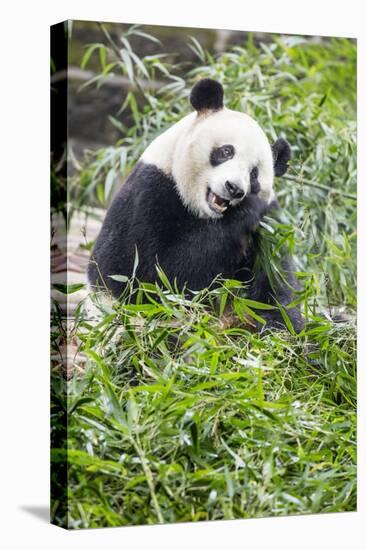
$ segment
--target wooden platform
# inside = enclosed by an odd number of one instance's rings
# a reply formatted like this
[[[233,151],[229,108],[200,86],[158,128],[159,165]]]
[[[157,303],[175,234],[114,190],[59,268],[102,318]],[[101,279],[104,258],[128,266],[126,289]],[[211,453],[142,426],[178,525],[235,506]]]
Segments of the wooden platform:
[[[60,215],[53,216],[51,223],[52,236],[51,241],[51,279],[52,287],[51,294],[52,298],[56,300],[61,308],[64,315],[69,318],[72,317],[76,307],[81,300],[86,296],[87,290],[87,286],[86,270],[90,254],[90,244],[94,242],[98,235],[105,213],[103,209],[90,209],[85,213],[76,213],[72,216],[70,224],[66,231],[66,224],[64,218]],[[53,285],[66,285],[69,289],[71,285],[81,284],[85,286],[78,291],[67,294],[58,290]]]

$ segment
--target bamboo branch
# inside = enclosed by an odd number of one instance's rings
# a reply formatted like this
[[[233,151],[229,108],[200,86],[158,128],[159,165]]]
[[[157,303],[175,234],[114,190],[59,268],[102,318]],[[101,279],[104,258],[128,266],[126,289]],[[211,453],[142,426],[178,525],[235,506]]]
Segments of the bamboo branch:
[[[348,198],[356,201],[357,199],[356,195],[350,193],[346,193],[341,190],[335,189],[326,185],[318,183],[315,183],[309,180],[300,177],[289,175],[284,175],[283,178],[300,184],[305,185],[326,191],[330,193],[341,195],[346,198]]]
[[[51,84],[67,79],[74,81],[86,82],[96,77],[97,73],[91,70],[81,69],[77,67],[71,66],[66,70],[58,71],[51,76]],[[136,90],[138,89],[137,85],[124,76],[113,74],[114,75],[103,84],[105,85],[118,88],[124,87],[128,87],[132,90]],[[149,81],[146,79],[139,79],[140,85],[144,88],[148,88],[157,91],[170,82],[167,80],[153,80]]]
[[[132,444],[137,452],[139,456],[141,461],[142,467],[144,471],[147,483],[149,488],[152,501],[154,507],[160,524],[164,524],[164,519],[161,510],[157,497],[154,484],[153,475],[145,455],[140,445],[139,441],[138,444],[130,434],[130,439]]]
[[[107,39],[110,45],[118,59],[121,59],[120,51],[118,47],[112,38],[110,34],[103,24],[103,23],[98,22],[97,24]]]
[[[107,39],[109,43],[111,48],[119,61],[123,62],[121,55],[120,50],[117,45],[114,41],[107,29],[103,23],[98,22],[97,24]],[[144,89],[140,83],[138,78],[133,74],[133,82],[139,91],[144,95],[145,95]]]

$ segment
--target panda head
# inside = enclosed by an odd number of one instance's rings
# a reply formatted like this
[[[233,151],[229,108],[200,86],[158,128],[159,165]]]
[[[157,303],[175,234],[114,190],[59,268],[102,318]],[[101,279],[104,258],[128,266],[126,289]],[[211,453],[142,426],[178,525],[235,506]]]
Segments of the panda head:
[[[183,202],[190,211],[201,218],[222,218],[227,210],[240,204],[249,193],[256,193],[262,199],[269,203],[273,198],[273,176],[285,174],[290,156],[290,148],[285,140],[280,139],[271,147],[267,138],[257,122],[246,114],[225,108],[223,102],[223,88],[219,82],[209,79],[202,79],[193,87],[190,98],[191,104],[195,111],[176,124],[154,141],[146,151],[142,158],[146,162],[152,162],[174,179],[179,194]]]

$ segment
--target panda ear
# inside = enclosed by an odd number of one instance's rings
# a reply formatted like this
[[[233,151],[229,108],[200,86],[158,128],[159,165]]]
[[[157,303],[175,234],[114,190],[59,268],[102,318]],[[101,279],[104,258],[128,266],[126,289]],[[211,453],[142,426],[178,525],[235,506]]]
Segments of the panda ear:
[[[199,81],[193,88],[190,95],[190,101],[192,106],[198,113],[205,110],[219,110],[223,108],[223,101],[224,91],[222,85],[218,82],[212,79],[207,78]]]
[[[272,151],[274,164],[274,168],[275,176],[281,176],[286,173],[288,167],[288,163],[291,158],[291,150],[289,145],[287,141],[283,138],[279,138],[272,146]]]

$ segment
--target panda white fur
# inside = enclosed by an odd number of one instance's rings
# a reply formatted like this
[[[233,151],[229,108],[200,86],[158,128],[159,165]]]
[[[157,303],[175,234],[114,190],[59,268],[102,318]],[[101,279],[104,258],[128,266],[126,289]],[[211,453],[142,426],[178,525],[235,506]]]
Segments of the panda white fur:
[[[296,287],[290,258],[284,258],[283,265],[289,283],[273,289],[264,272],[256,272],[254,268],[258,245],[258,224],[264,215],[277,207],[273,189],[274,176],[285,173],[290,156],[290,148],[285,140],[280,139],[271,147],[263,131],[254,119],[245,114],[227,109],[223,104],[223,87],[212,79],[203,79],[193,87],[190,98],[194,111],[158,137],[147,148],[107,212],[102,228],[95,245],[88,268],[89,283],[95,288],[108,287],[116,298],[121,295],[123,284],[109,277],[117,274],[131,276],[137,247],[139,259],[136,275],[139,280],[152,283],[157,280],[156,264],[160,265],[170,280],[180,288],[199,290],[209,286],[215,277],[235,278],[248,284],[248,294],[251,299],[274,304],[276,299],[285,306],[293,300],[291,287]],[[265,311],[268,326],[283,326],[282,316],[277,309]],[[295,330],[300,331],[303,324],[300,312],[294,307],[287,310]]]

